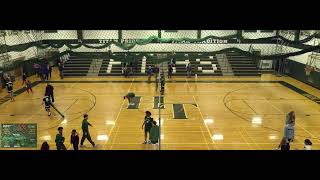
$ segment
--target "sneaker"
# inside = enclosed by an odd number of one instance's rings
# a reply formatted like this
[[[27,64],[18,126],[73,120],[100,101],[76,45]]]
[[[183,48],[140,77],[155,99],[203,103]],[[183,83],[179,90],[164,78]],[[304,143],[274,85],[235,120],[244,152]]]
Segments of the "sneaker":
[[[145,141],[141,144],[147,144],[147,141]]]
[[[48,116],[51,116],[51,112],[50,113],[49,111]]]
[[[151,140],[148,140],[147,144],[151,144]]]

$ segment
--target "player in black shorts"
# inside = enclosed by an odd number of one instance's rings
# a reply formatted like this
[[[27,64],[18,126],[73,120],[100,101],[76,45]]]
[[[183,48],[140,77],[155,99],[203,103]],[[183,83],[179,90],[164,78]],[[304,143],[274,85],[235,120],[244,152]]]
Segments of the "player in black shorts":
[[[151,117],[151,113],[150,111],[146,111],[146,115],[144,119],[144,121],[142,125],[142,129],[144,129],[145,135],[145,139],[143,144],[151,143],[149,142],[151,141],[147,141],[148,137],[148,134],[150,134],[150,130],[152,126],[153,118]]]
[[[51,115],[50,109],[51,103],[50,97],[46,94],[44,98],[43,99],[42,106],[44,104],[45,105],[45,109],[48,113],[48,116],[52,116]]]
[[[124,97],[125,100],[127,97],[129,104],[130,105],[134,105],[134,101],[133,103],[132,101],[135,96],[135,94],[131,92],[130,92],[125,96]]]
[[[165,78],[164,74],[161,74],[160,81],[160,91],[161,95],[164,95],[165,85]]]
[[[12,83],[10,78],[8,78],[8,83],[7,81],[6,86],[8,93],[10,96],[11,101],[14,101],[13,88],[13,83]]]

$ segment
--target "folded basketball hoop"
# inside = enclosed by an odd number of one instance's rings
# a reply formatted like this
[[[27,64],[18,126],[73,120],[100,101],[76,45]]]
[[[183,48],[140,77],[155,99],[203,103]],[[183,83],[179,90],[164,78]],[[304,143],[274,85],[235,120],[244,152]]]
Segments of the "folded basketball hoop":
[[[312,71],[315,71],[315,68],[311,66],[307,65],[305,68],[306,75],[309,76]]]
[[[320,53],[318,52],[312,52],[308,57],[305,69],[306,75],[309,76],[313,70],[314,71],[319,72],[320,70],[318,67],[319,67],[320,59]]]

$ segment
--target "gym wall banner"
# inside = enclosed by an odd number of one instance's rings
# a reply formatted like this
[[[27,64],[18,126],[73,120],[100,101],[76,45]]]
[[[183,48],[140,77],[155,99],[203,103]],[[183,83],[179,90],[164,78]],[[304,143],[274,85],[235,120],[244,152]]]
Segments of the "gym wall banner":
[[[219,39],[209,38],[207,39],[198,41],[192,40],[173,40],[169,39],[165,40],[161,40],[155,39],[150,42],[151,43],[163,43],[182,44],[228,44],[228,43],[232,44],[237,43],[241,43],[240,39]],[[98,42],[92,42],[91,40],[91,43],[98,44],[105,44],[116,41],[115,39],[99,39]],[[143,41],[143,39],[123,39],[122,38],[121,43],[136,43],[140,41]]]

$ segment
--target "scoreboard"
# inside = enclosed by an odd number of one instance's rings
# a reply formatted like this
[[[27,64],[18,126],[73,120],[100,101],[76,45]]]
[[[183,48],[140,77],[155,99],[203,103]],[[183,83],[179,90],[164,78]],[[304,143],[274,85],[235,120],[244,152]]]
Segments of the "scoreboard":
[[[36,148],[37,146],[37,124],[1,124],[1,147],[4,148]]]

